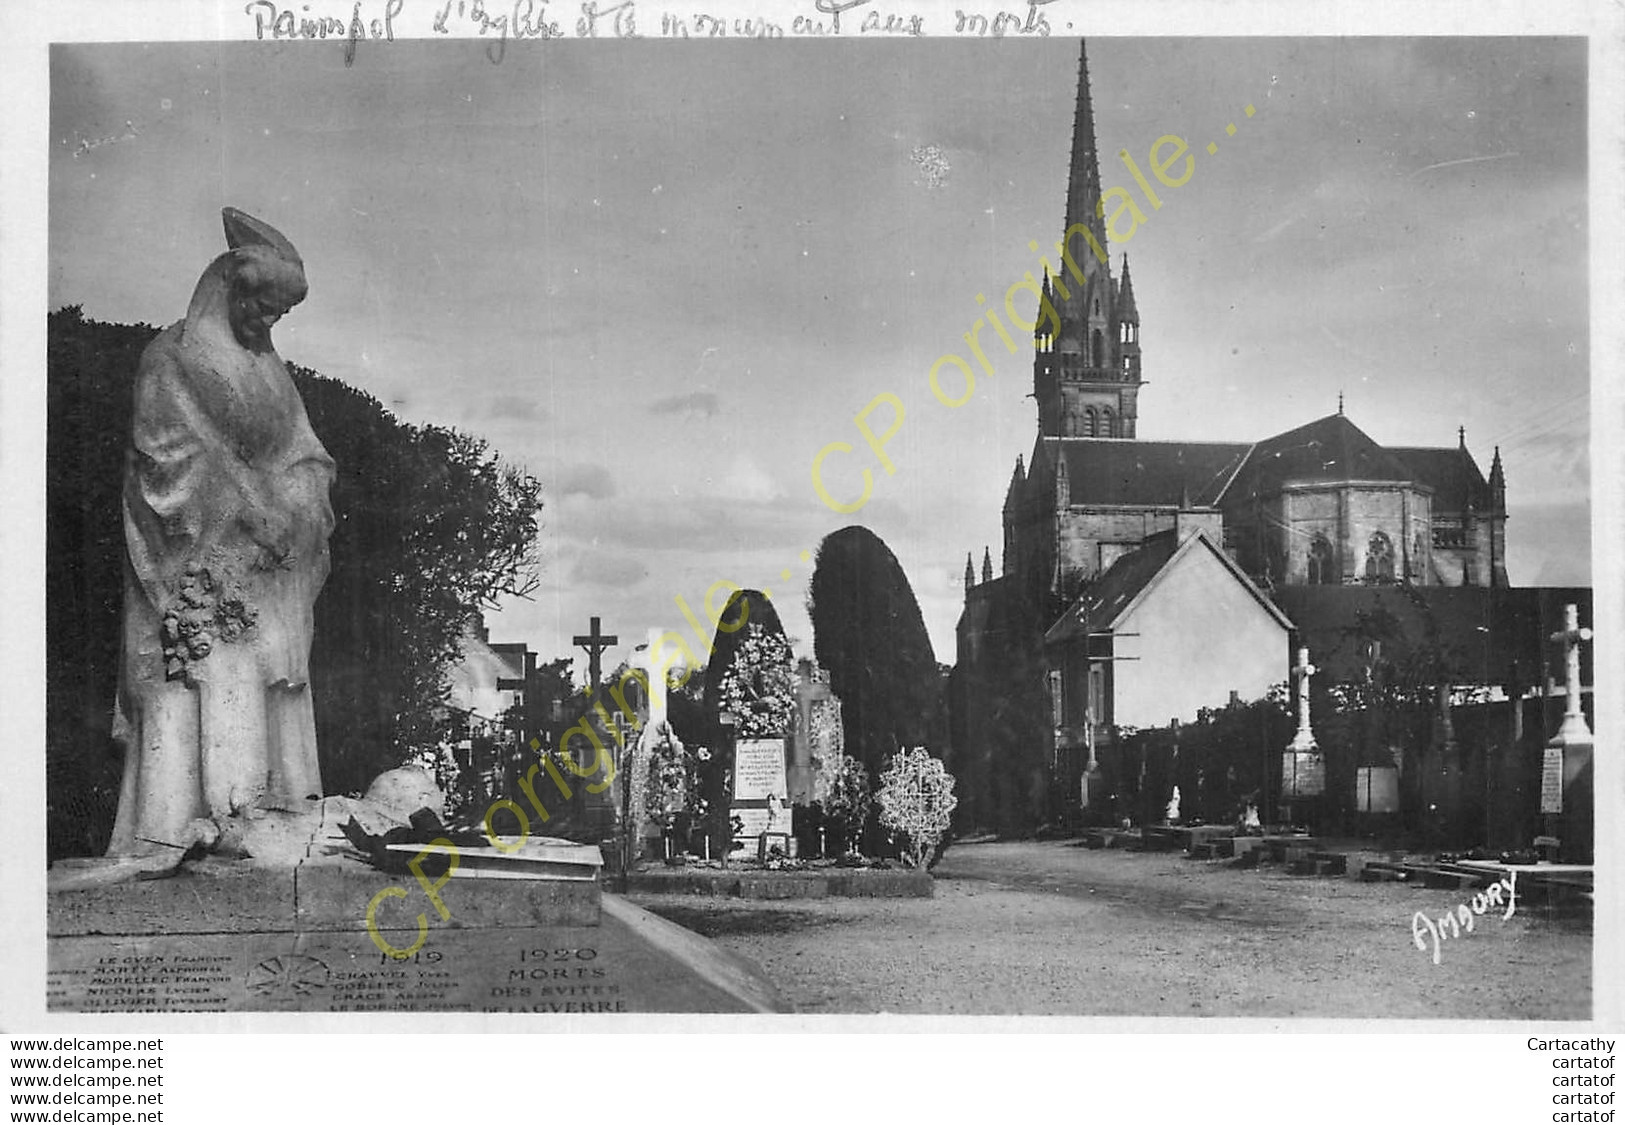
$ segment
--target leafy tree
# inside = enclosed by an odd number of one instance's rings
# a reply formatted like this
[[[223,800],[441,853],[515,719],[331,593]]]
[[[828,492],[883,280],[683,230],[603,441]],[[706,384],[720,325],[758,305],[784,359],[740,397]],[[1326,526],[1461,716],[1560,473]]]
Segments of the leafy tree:
[[[122,770],[110,732],[118,676],[124,555],[121,496],[125,449],[130,431],[133,377],[143,350],[158,330],[148,325],[114,325],[85,320],[79,306],[68,306],[49,315],[47,340],[46,577],[47,838],[51,857],[97,854],[105,850],[116,810]]]
[[[901,566],[886,545],[866,528],[851,526],[831,534],[820,543],[809,590],[808,610],[814,628],[816,661],[829,671],[831,690],[841,701],[846,750],[875,772],[903,745],[942,745],[945,727],[942,677],[915,597]]]
[[[314,429],[336,462],[338,474],[332,493],[336,524],[330,546],[333,567],[318,603],[312,669],[324,784],[332,792],[360,791],[374,775],[447,736],[446,671],[460,656],[463,627],[470,607],[494,605],[502,595],[528,595],[537,583],[535,541],[541,503],[539,482],[491,454],[484,440],[441,427],[416,427],[399,422],[368,395],[303,368],[291,367]]]
[[[881,826],[903,835],[908,843],[902,857],[909,866],[923,868],[939,842],[948,831],[957,800],[954,794],[955,780],[942,763],[922,747],[901,749],[882,776],[878,800],[881,807]]]
[[[539,482],[499,460],[480,439],[439,427],[416,427],[399,422],[368,394],[290,364],[315,431],[337,463],[331,573],[318,603],[311,666],[322,777],[329,792],[359,791],[376,774],[437,743],[455,718],[445,706],[445,671],[460,654],[460,637],[468,608],[531,591],[537,579],[534,545],[541,502]],[[47,424],[47,761],[48,851],[53,857],[101,852],[112,828],[122,767],[109,733],[118,673],[124,552],[120,497],[131,416],[131,390],[141,353],[158,330],[148,325],[107,324],[85,319],[80,308],[69,305],[48,317]]]

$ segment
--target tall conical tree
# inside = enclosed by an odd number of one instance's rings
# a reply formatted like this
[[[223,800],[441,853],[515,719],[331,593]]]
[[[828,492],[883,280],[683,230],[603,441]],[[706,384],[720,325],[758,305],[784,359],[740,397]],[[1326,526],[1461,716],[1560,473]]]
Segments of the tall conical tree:
[[[866,528],[851,525],[826,537],[819,547],[809,593],[808,610],[814,630],[816,660],[830,672],[831,689],[841,701],[847,751],[876,774],[899,746],[926,745],[942,749],[945,720],[941,676],[917,601],[897,559],[883,541]]]

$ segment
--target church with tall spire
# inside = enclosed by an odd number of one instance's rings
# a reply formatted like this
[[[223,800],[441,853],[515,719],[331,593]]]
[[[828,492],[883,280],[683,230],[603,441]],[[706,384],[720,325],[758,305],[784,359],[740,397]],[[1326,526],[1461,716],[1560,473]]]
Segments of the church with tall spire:
[[[1062,261],[1044,280],[1043,297],[1057,312],[1061,329],[1051,336],[1036,335],[1033,394],[1038,406],[1040,435],[1048,437],[1135,438],[1140,385],[1139,323],[1125,255],[1121,283],[1112,277],[1105,225],[1098,203],[1102,192],[1086,56],[1080,62]],[[1036,332],[1052,327],[1042,318]]]
[[[1080,57],[1062,257],[1044,278],[1043,291],[1058,319],[1038,318],[1031,394],[1037,405],[1037,438],[1030,456],[1017,459],[1004,504],[1001,576],[1045,613],[1056,614],[1117,561],[1159,534],[1205,532],[1260,587],[1402,583],[1424,586],[1505,586],[1505,475],[1497,450],[1486,479],[1460,431],[1455,447],[1386,449],[1366,434],[1342,410],[1258,441],[1204,442],[1140,440],[1138,428],[1142,387],[1141,321],[1125,254],[1114,278],[1103,211],[1095,124],[1085,50]]]
[[[1142,356],[1141,319],[1126,254],[1113,260],[1106,222],[1086,49],[1080,55],[1063,241],[1040,290],[1056,315],[1036,317],[1032,390],[1038,425],[1032,450],[1016,457],[1003,505],[1001,555],[966,556],[964,609],[958,627],[954,741],[995,743],[1029,720],[1041,726],[1055,767],[1116,724],[1159,725],[1235,698],[1256,698],[1287,677],[1289,647],[1311,636],[1318,649],[1381,599],[1438,602],[1450,591],[1479,591],[1481,601],[1506,600],[1506,478],[1498,449],[1485,476],[1459,428],[1453,443],[1436,447],[1383,447],[1342,409],[1279,434],[1228,442],[1143,439],[1139,434],[1143,365],[1156,359]],[[1007,683],[1046,683],[1045,694],[1013,704]],[[1169,635],[1153,640],[1151,621],[1160,614]],[[1043,719],[993,719],[1042,709]]]

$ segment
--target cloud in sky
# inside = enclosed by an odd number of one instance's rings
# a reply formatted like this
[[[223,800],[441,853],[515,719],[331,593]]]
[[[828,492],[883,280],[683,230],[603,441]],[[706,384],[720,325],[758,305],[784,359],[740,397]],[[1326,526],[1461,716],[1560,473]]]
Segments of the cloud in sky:
[[[707,418],[713,417],[720,411],[720,398],[716,393],[707,391],[697,391],[660,398],[650,403],[648,409],[651,414],[676,414],[688,417]]]
[[[609,500],[617,494],[616,482],[609,470],[599,465],[587,464],[568,464],[561,469],[554,485],[557,496],[562,500],[576,495],[591,500]]]

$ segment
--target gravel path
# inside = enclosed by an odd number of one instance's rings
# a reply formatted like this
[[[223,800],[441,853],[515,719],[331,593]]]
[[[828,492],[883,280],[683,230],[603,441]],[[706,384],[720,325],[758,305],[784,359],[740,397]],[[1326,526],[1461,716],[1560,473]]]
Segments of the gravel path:
[[[657,895],[634,895],[635,902],[756,961],[801,1013],[1019,1014],[1426,1019],[1584,1019],[1590,1014],[1591,936],[1588,923],[1542,917],[1523,903],[1510,921],[1492,912],[1476,919],[1474,931],[1442,942],[1439,965],[1412,943],[1412,917],[1419,909],[1435,917],[1471,899],[1472,892],[1285,875],[1272,868],[1244,871],[1180,856],[1087,850],[1065,842],[958,845],[943,857],[933,899],[766,901]]]

